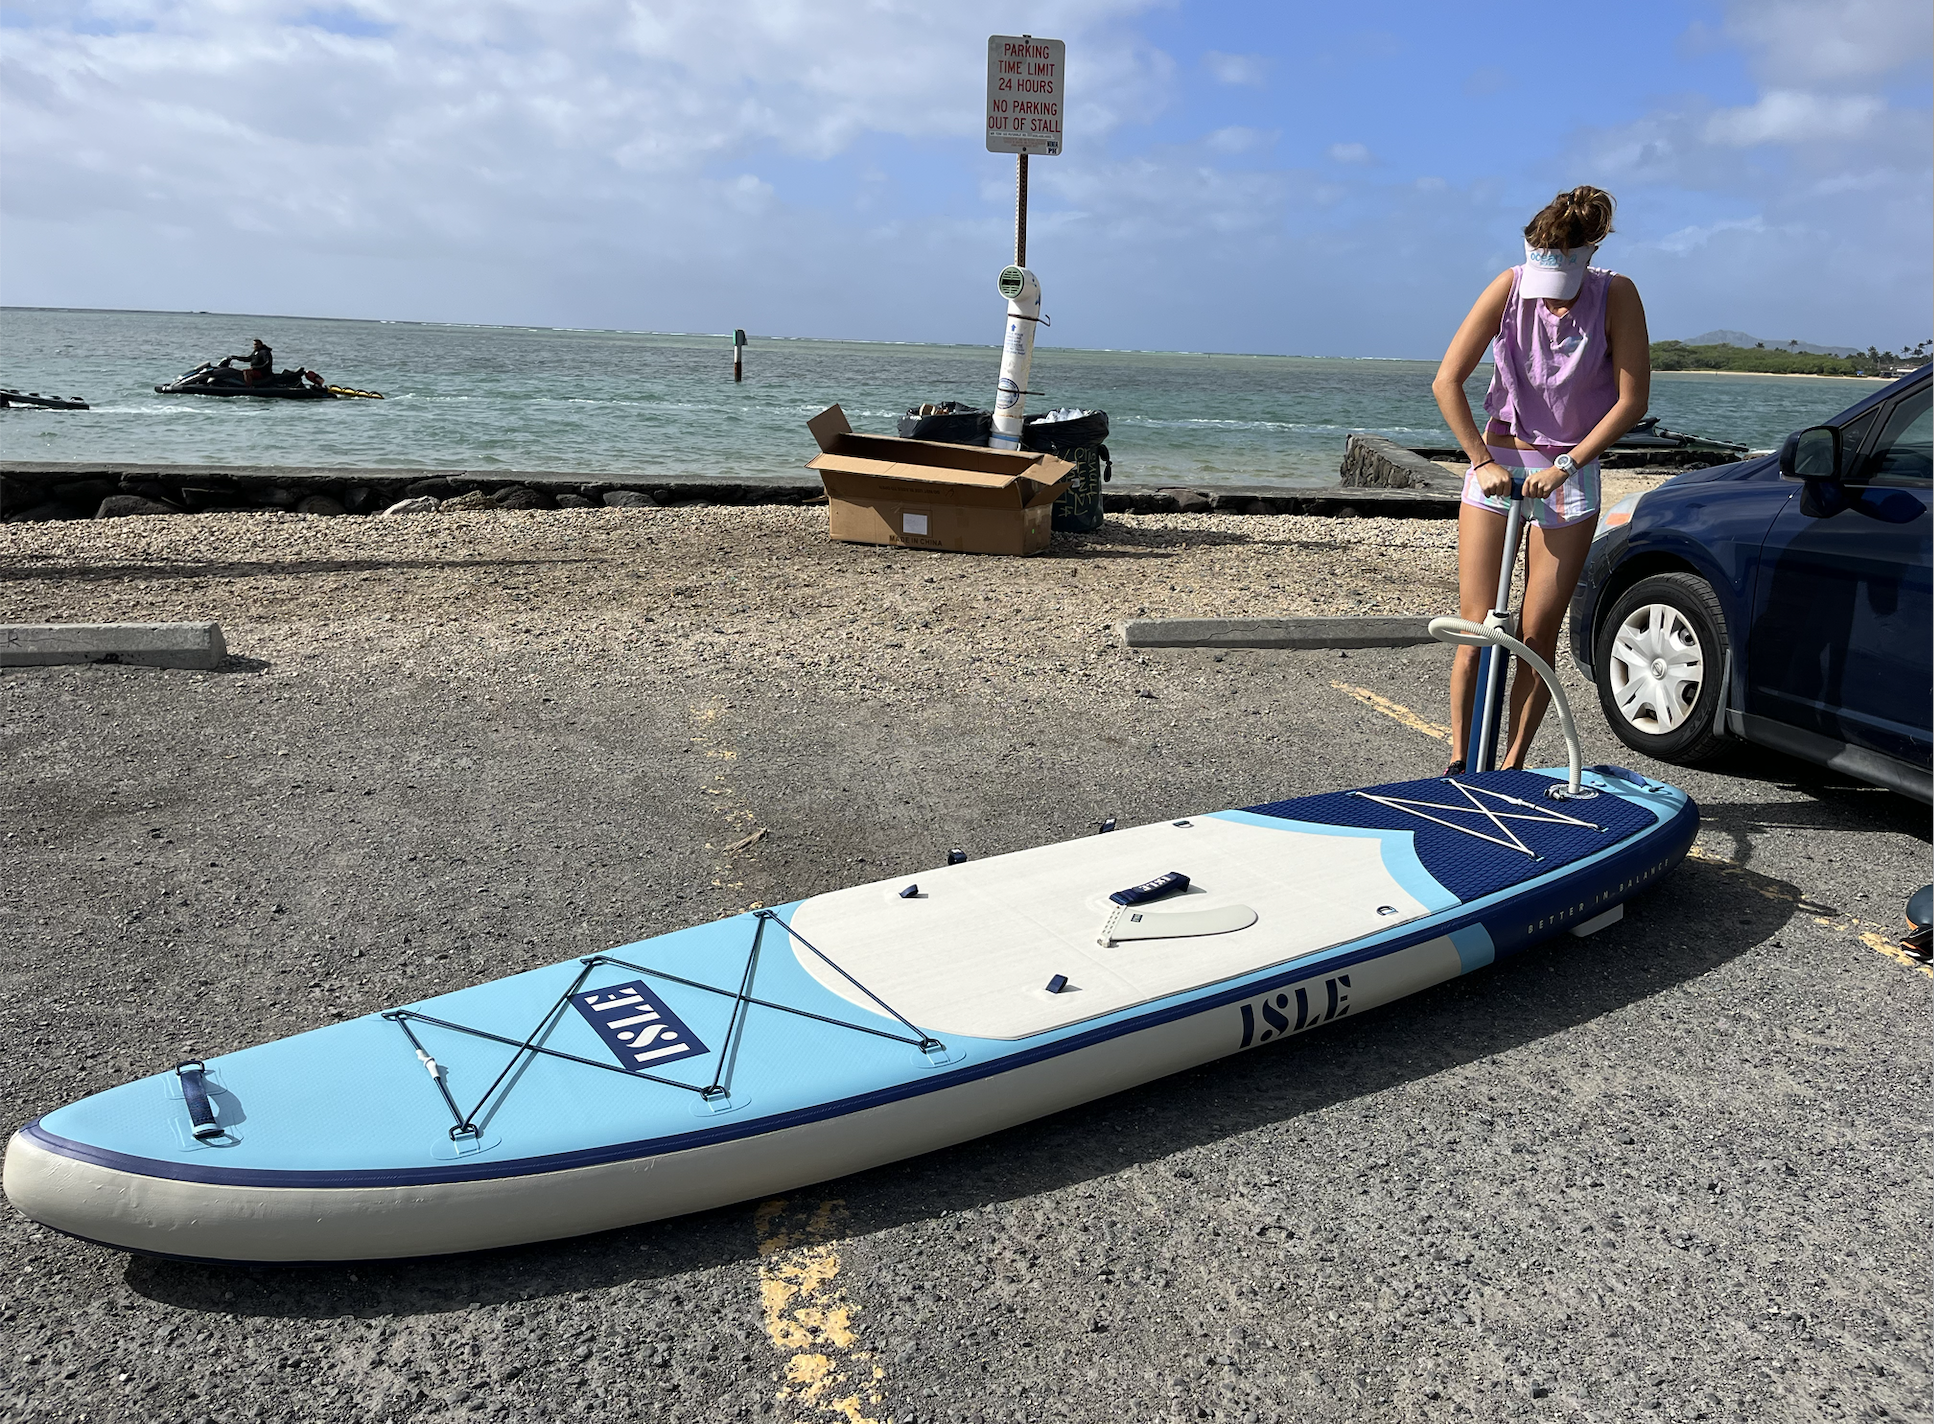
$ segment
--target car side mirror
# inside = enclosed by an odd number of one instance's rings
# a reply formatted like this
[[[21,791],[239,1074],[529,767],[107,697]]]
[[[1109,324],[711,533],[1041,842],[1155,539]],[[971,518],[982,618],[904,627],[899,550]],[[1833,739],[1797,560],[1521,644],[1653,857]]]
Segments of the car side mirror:
[[[1840,433],[1835,427],[1819,426],[1803,430],[1787,438],[1780,453],[1780,469],[1783,476],[1805,480],[1834,480],[1840,476]]]

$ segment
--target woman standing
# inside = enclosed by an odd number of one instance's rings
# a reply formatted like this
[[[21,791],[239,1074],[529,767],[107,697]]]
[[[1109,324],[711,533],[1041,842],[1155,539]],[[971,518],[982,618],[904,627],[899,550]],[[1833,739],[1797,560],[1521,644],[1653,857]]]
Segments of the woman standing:
[[[1596,187],[1581,186],[1560,194],[1524,228],[1525,262],[1495,277],[1475,303],[1449,346],[1432,387],[1438,405],[1470,461],[1459,514],[1459,616],[1480,623],[1492,606],[1499,578],[1513,480],[1520,482],[1525,500],[1527,563],[1521,638],[1548,662],[1553,662],[1560,629],[1595,532],[1600,506],[1600,454],[1645,416],[1649,398],[1649,339],[1640,296],[1630,279],[1589,265],[1593,254],[1612,229],[1614,198]],[[1509,737],[1499,765],[1522,768],[1550,697],[1542,679],[1522,666],[1511,687]],[[1479,650],[1461,645],[1456,651],[1451,684],[1454,758],[1446,774],[1463,772],[1471,735],[1471,703]],[[1484,403],[1488,421],[1481,435],[1464,394],[1464,382],[1493,343],[1496,368]]]

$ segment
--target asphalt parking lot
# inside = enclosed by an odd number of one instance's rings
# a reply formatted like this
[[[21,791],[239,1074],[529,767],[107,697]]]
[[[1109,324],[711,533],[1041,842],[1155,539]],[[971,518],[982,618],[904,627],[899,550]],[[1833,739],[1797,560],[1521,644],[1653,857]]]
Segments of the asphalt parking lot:
[[[1670,773],[1705,813],[1696,853],[1607,932],[1554,943],[1372,1014],[943,1153],[688,1219],[485,1255],[337,1268],[256,1271],[127,1257],[0,1215],[1,1418],[106,1421],[594,1419],[846,1422],[1928,1418],[1927,1029],[1934,979],[1890,950],[1906,895],[1930,876],[1927,808],[1780,758],[1746,750],[1707,770]],[[1049,618],[1020,653],[1000,612],[948,618],[946,667],[921,660],[918,636],[777,668],[753,633],[777,620],[726,555],[678,585],[712,590],[702,656],[577,621],[573,636],[511,637],[547,619],[544,588],[455,618],[462,646],[412,639],[317,584],[253,565],[249,613],[210,565],[197,592],[144,564],[105,587],[29,560],[0,567],[27,616],[222,616],[234,658],[216,674],[95,666],[0,671],[4,1127],[133,1075],[735,911],[938,862],[952,845],[983,855],[1125,824],[1437,770],[1445,651],[1125,651],[1096,617]],[[1064,547],[1024,564],[836,550],[842,620],[917,623],[928,568],[990,590],[1136,562],[1099,548]],[[1097,599],[1134,617],[1161,584],[1187,612],[1190,562],[1270,522],[1203,518],[1193,543],[1148,526],[1162,571]],[[1590,758],[1626,761],[1584,688],[1574,687]],[[363,553],[330,576],[355,578],[391,556]],[[1442,570],[1411,590],[1429,612]]]

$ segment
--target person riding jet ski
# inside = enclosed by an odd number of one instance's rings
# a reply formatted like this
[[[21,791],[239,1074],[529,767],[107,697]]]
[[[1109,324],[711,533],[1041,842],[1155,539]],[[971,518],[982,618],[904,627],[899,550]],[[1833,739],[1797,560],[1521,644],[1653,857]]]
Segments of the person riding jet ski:
[[[276,372],[272,348],[256,337],[248,355],[228,355],[215,362],[205,362],[173,381],[153,388],[160,394],[236,395],[301,399],[332,399],[346,397],[381,399],[380,393],[327,384],[317,371],[300,367]],[[237,370],[237,361],[247,363]]]
[[[253,338],[251,352],[243,356],[231,355],[223,357],[218,364],[225,369],[231,369],[234,361],[245,361],[247,364],[242,373],[244,382],[249,385],[267,382],[273,375],[273,353],[271,348],[259,338]]]

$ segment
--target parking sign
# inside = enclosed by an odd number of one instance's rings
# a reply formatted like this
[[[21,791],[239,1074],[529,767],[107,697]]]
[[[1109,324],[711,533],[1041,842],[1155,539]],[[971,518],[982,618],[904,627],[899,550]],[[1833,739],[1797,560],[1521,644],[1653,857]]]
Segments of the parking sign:
[[[1056,156],[1062,151],[1062,118],[1064,106],[1065,42],[1031,36],[990,36],[989,47],[986,115],[986,147],[993,152]]]

